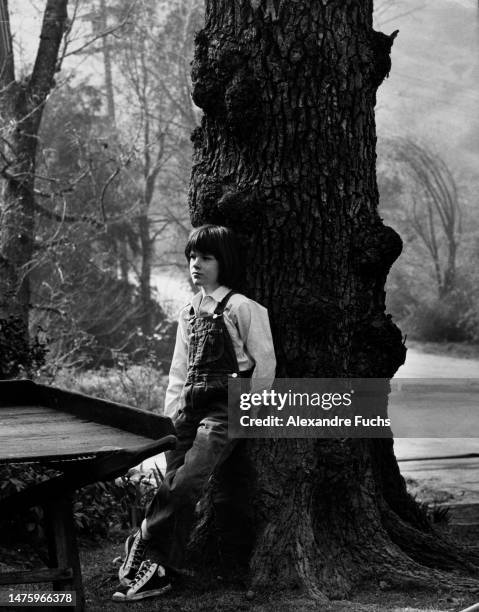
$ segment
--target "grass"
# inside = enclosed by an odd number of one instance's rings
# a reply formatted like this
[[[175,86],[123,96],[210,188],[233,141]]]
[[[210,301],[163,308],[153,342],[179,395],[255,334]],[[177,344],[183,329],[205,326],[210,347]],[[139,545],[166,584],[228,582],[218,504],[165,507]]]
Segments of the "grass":
[[[122,543],[109,543],[100,548],[84,548],[81,552],[87,607],[87,611],[102,612],[150,612],[154,611],[163,612],[241,612],[384,612],[446,612],[460,610],[474,603],[471,599],[457,594],[435,594],[422,591],[396,592],[377,589],[364,590],[358,593],[349,601],[333,601],[327,604],[320,603],[295,592],[255,593],[251,600],[247,598],[247,585],[234,585],[225,583],[220,579],[208,585],[195,584],[192,578],[189,583],[184,579],[173,590],[161,597],[139,602],[125,604],[112,602],[110,598],[117,584],[117,565],[112,562],[122,551]]]
[[[457,612],[477,602],[467,593],[436,593],[424,591],[391,591],[384,585],[380,588],[365,588],[354,594],[350,601],[335,601],[325,604],[309,599],[299,592],[284,591],[280,592],[256,593],[251,599],[247,598],[248,588],[246,584],[230,584],[219,578],[214,578],[206,585],[190,579],[177,583],[172,591],[162,597],[135,603],[123,604],[113,603],[110,598],[117,585],[118,558],[122,553],[125,534],[116,534],[116,541],[105,542],[101,547],[82,545],[81,552],[87,606],[87,610],[103,612],[121,612],[127,610],[133,612],[196,612],[200,611],[231,612],[241,611],[256,612],[444,612]],[[432,506],[453,501],[454,497],[447,491],[435,489],[428,483],[408,479],[408,489],[422,503]],[[464,544],[471,544],[478,538],[472,527],[455,536]],[[450,528],[446,525],[442,525],[445,530]]]
[[[292,591],[256,593],[247,595],[248,589],[246,584],[231,584],[217,577],[210,580],[208,584],[200,583],[197,578],[182,578],[174,584],[173,590],[163,596],[139,602],[124,604],[111,601],[111,596],[117,585],[118,558],[123,551],[123,541],[126,534],[117,534],[102,544],[80,541],[80,553],[87,612],[286,612],[457,612],[475,603],[471,596],[458,593],[436,593],[424,591],[393,591],[386,588],[365,588],[354,594],[350,600],[332,601],[328,603],[321,603],[308,598],[301,593]],[[16,585],[13,590],[18,593],[33,590],[50,591],[52,585]],[[0,563],[0,570],[14,569],[25,556],[26,549],[16,560],[14,554],[9,555],[8,564]],[[0,558],[4,559],[3,551],[0,546]],[[0,587],[1,592],[8,587]]]

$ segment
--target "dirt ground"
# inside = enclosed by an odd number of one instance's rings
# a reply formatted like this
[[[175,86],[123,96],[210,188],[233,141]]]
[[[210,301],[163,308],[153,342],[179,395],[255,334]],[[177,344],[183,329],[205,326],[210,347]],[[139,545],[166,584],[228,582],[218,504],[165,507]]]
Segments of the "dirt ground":
[[[182,578],[177,580],[172,591],[159,598],[153,598],[143,602],[124,604],[112,602],[111,596],[117,585],[118,558],[122,554],[124,534],[117,534],[114,539],[101,544],[84,541],[79,543],[87,612],[171,612],[234,612],[238,611],[259,612],[430,612],[458,612],[479,601],[479,592],[473,595],[462,593],[415,591],[399,592],[390,590],[384,585],[366,588],[354,594],[349,601],[335,601],[324,603],[309,599],[298,592],[250,593],[246,584],[230,584],[219,577],[212,577],[207,584],[199,582],[198,578]],[[415,481],[409,481],[409,487],[419,500],[432,503],[432,508],[449,507],[448,515],[449,525],[442,527],[450,531],[456,539],[466,544],[479,544],[479,504],[455,504],[448,492],[431,489],[428,485]],[[25,550],[5,551],[0,547],[0,570],[21,568],[20,559],[25,559]],[[22,590],[51,590],[51,585],[31,585]],[[17,585],[14,590],[18,592],[23,588]],[[4,592],[9,587],[0,587],[0,592]]]
[[[82,563],[87,602],[87,610],[111,612],[115,611],[148,612],[152,611],[167,612],[171,611],[184,612],[202,611],[233,612],[239,611],[258,612],[441,612],[457,612],[479,601],[479,593],[473,595],[461,593],[439,593],[420,591],[397,592],[378,587],[365,589],[357,593],[348,601],[336,601],[326,604],[311,600],[298,593],[255,593],[252,599],[247,599],[248,585],[232,585],[215,578],[208,585],[200,584],[193,579],[185,580],[166,596],[141,603],[131,604],[112,603],[109,599],[117,584],[118,557],[122,552],[122,541],[118,539],[117,543],[109,543],[104,548],[92,547],[82,547]],[[456,539],[466,545],[479,544],[479,504],[473,502],[469,503],[467,491],[457,499],[450,491],[434,487],[434,483],[407,478],[408,488],[420,503],[427,503],[432,512],[441,518],[441,509],[446,509],[446,522],[439,523],[438,528],[448,530]]]
[[[281,593],[257,593],[249,600],[247,596],[247,585],[230,585],[218,579],[207,585],[197,584],[194,579],[185,580],[167,595],[142,602],[125,604],[111,602],[109,598],[117,583],[117,566],[112,563],[116,555],[120,554],[122,546],[118,543],[101,549],[83,549],[82,554],[82,563],[84,570],[84,581],[88,611],[103,612],[153,612],[197,612],[201,611],[230,612],[242,611],[255,612],[420,612],[457,612],[479,601],[473,597],[459,593],[436,593],[420,591],[398,592],[378,589],[368,589],[355,594],[350,601],[336,601],[326,604],[309,599],[298,593],[287,592]]]

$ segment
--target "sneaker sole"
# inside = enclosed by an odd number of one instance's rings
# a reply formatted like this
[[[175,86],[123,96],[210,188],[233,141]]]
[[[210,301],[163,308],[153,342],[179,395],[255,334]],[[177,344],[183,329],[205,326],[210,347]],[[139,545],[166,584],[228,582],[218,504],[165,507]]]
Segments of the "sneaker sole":
[[[130,596],[125,595],[123,599],[119,599],[115,601],[134,601],[148,598],[161,595],[171,590],[172,586],[169,583],[160,589],[150,590],[143,593],[137,593]]]

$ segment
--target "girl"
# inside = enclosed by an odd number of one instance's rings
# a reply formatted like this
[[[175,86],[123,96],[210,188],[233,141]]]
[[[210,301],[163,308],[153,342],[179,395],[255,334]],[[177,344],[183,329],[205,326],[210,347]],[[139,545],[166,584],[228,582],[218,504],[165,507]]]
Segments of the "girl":
[[[171,588],[169,577],[170,571],[181,567],[194,516],[195,507],[210,476],[231,451],[233,443],[228,440],[228,375],[251,378],[252,393],[273,383],[276,364],[267,309],[234,290],[241,288],[243,272],[240,262],[237,239],[232,231],[223,226],[205,225],[191,231],[185,250],[192,281],[200,290],[180,313],[176,342],[165,400],[165,414],[174,420],[178,441],[176,449],[166,453],[167,464],[165,478],[146,510],[146,517],[137,533],[129,537],[125,544],[126,557],[119,571],[120,582],[126,587],[114,594],[113,599],[119,601],[137,600],[163,593]],[[159,562],[152,563],[144,557],[149,546],[154,547]]]

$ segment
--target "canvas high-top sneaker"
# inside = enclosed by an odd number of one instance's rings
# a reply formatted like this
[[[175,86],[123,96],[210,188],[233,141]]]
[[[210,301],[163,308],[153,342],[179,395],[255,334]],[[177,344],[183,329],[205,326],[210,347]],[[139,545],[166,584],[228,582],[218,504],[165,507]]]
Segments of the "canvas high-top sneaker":
[[[142,538],[141,529],[139,529],[135,534],[128,537],[125,543],[125,558],[119,569],[119,581],[124,586],[128,586],[135,577],[145,556],[149,541]]]
[[[141,563],[139,570],[134,579],[129,586],[118,590],[112,596],[113,601],[121,602],[134,601],[161,595],[167,592],[171,589],[171,584],[164,567],[157,563],[153,563],[149,560],[146,560]]]

